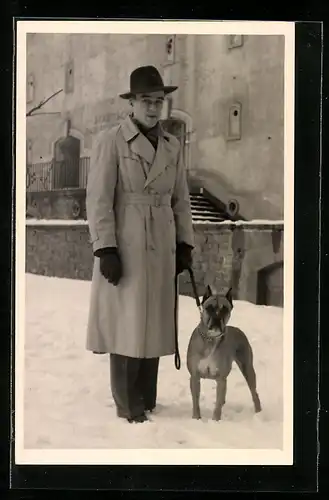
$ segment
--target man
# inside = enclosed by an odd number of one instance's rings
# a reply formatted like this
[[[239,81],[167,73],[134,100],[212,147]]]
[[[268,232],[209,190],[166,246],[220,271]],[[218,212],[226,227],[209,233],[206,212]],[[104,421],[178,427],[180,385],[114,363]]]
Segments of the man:
[[[142,66],[132,72],[130,78],[130,91],[120,96],[124,99],[129,99],[132,110],[131,114],[121,123],[110,130],[101,132],[93,152],[87,188],[87,215],[95,259],[93,271],[87,339],[87,349],[97,353],[110,353],[111,388],[118,416],[132,422],[145,422],[147,417],[145,412],[153,410],[156,404],[159,357],[175,354],[175,276],[192,264],[191,252],[194,244],[190,202],[185,170],[178,140],[163,130],[159,122],[165,96],[178,88],[173,86],[165,86],[157,69],[152,66]]]

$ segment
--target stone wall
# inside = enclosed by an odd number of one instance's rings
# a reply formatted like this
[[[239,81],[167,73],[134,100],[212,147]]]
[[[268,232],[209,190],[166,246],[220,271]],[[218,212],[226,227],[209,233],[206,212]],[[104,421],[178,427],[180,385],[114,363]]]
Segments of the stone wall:
[[[92,265],[93,259],[87,226],[86,224],[79,225],[74,223],[65,225],[61,221],[60,223],[43,225],[28,223],[26,227],[26,272],[36,274],[47,276],[86,280],[91,280]]]
[[[225,290],[232,285],[234,297],[256,303],[260,301],[259,294],[259,275],[268,276],[264,271],[271,270],[274,265],[283,266],[283,227],[279,224],[264,225],[224,223],[215,225],[195,225],[194,273],[200,296],[204,293],[206,284],[214,284],[217,288]],[[77,223],[67,221],[47,223],[43,223],[36,221],[28,221],[26,229],[26,272],[43,275],[85,280],[91,280],[93,257],[89,238],[88,227],[85,222]],[[182,295],[192,296],[192,289],[188,273],[183,273],[180,278],[179,290]],[[282,305],[282,291],[280,298],[274,305]]]
[[[28,217],[39,219],[86,219],[86,189],[63,189],[59,190],[34,192],[28,192],[26,196],[26,212]]]

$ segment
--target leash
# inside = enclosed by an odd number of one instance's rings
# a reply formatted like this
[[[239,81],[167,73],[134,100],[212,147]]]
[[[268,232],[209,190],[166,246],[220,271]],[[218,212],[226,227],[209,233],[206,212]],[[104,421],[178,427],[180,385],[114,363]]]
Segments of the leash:
[[[176,273],[175,278],[175,305],[174,305],[175,323],[175,366],[177,370],[179,370],[181,366],[181,361],[179,352],[178,339],[178,276]]]
[[[202,313],[201,303],[198,295],[197,288],[193,271],[191,267],[189,267],[188,270],[190,277],[193,291],[197,306],[201,315],[201,311]]]
[[[175,275],[175,303],[174,307],[175,321],[175,366],[178,371],[181,366],[181,361],[179,352],[178,337],[178,275]],[[200,300],[198,295],[197,288],[193,271],[191,267],[187,269],[190,276],[194,297],[196,301],[197,306],[201,316],[202,309]]]

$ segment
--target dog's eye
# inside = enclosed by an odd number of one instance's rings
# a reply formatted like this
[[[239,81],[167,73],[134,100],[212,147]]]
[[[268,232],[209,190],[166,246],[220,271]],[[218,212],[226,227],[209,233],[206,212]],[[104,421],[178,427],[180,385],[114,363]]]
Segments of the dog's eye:
[[[207,308],[208,313],[211,314],[216,312],[216,310],[214,306],[213,305],[209,305]]]

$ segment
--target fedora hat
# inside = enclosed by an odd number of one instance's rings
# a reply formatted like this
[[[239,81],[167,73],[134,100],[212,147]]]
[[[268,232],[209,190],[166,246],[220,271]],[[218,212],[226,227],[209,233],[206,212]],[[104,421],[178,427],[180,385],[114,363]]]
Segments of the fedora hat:
[[[119,95],[124,99],[128,99],[138,93],[148,93],[158,91],[162,91],[166,94],[170,93],[174,91],[179,87],[175,86],[165,86],[159,71],[155,67],[150,65],[148,66],[142,66],[137,68],[131,73],[130,78],[130,91]]]

